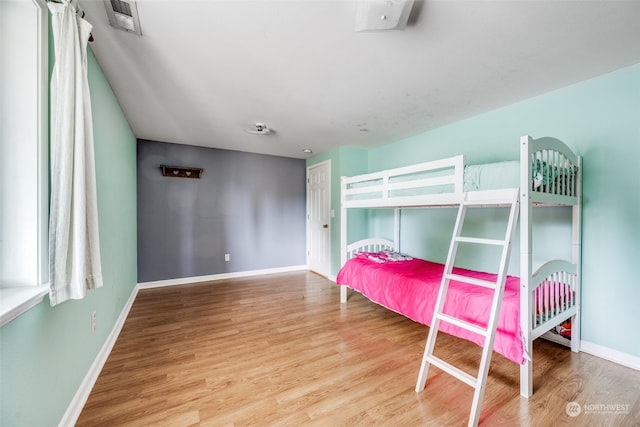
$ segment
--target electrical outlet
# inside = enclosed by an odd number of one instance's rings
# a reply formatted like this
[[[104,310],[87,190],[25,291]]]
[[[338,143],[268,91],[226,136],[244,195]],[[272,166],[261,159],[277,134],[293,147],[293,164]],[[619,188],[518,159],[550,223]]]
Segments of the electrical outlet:
[[[226,262],[230,261],[230,254],[225,254],[225,257],[224,258]]]
[[[91,331],[94,332],[95,332],[97,323],[97,315],[96,311],[93,311],[91,315]]]

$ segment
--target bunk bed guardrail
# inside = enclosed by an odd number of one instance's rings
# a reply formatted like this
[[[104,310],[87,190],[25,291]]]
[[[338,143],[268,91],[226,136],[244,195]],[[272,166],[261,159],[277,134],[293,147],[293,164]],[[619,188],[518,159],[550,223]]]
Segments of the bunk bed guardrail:
[[[342,189],[343,207],[363,207],[418,206],[427,203],[457,204],[461,201],[463,192],[464,164],[464,154],[452,157],[368,174],[342,178]]]

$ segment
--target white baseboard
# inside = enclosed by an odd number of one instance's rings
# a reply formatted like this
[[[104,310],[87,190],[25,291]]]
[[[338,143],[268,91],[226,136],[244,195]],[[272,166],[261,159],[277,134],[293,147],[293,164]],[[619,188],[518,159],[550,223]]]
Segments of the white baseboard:
[[[67,427],[74,426],[78,419],[96,381],[116,341],[133,304],[138,292],[138,287],[136,286],[133,291],[105,342],[94,360],[80,386],[67,409],[60,422],[58,427]]]
[[[306,270],[308,269],[307,265],[300,265],[295,266],[247,271],[200,276],[164,280],[138,283],[138,289],[148,289],[152,288],[188,284],[200,282],[221,280],[226,279],[238,278],[261,275]]]
[[[635,356],[606,347],[583,340],[581,342],[581,351],[606,360],[631,368],[636,370],[640,370],[640,357]]]

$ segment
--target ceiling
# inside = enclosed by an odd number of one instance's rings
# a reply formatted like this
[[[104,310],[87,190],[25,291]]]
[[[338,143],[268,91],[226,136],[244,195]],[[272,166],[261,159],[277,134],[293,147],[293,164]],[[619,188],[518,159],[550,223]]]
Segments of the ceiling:
[[[376,147],[640,62],[640,1],[549,1],[415,0],[407,27],[403,31],[354,32],[356,1],[346,0],[138,0],[137,5],[142,33],[142,37],[109,26],[102,0],[79,0],[94,28],[91,46],[137,138],[299,158],[310,157],[301,150],[310,147],[315,155],[338,146]],[[249,135],[256,122],[263,122],[275,132],[270,135]]]

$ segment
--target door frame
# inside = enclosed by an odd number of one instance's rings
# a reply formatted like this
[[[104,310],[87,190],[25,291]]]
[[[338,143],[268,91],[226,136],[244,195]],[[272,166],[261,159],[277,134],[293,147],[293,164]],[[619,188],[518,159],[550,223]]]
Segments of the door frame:
[[[306,234],[307,238],[306,247],[306,258],[307,266],[310,270],[311,268],[309,261],[310,256],[311,242],[310,211],[309,207],[311,203],[310,190],[310,171],[315,168],[326,165],[328,170],[327,177],[327,196],[328,204],[326,213],[329,221],[329,230],[326,256],[328,260],[327,266],[327,271],[314,271],[329,278],[331,273],[331,251],[332,233],[333,227],[331,223],[334,216],[332,215],[331,188],[332,184],[331,171],[331,159],[328,159],[306,167],[306,187],[307,191],[306,198]]]

